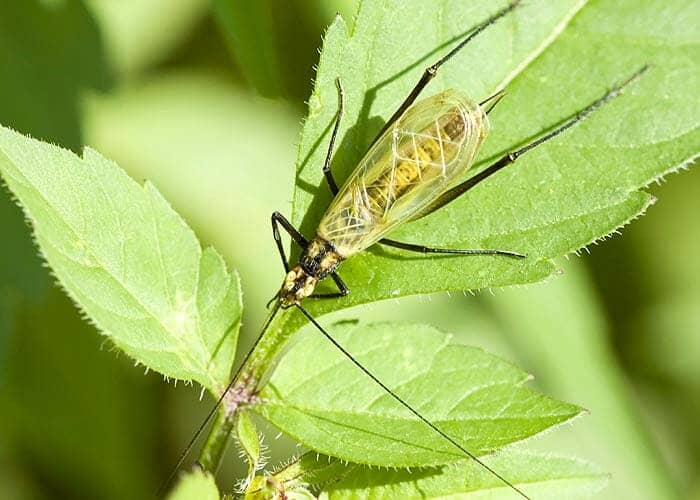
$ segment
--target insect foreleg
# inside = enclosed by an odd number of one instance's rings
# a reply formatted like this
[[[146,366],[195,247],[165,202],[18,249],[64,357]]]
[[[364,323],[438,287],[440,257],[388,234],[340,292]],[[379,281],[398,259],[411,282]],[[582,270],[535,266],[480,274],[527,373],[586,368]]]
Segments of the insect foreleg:
[[[432,65],[425,69],[423,74],[408,96],[390,118],[374,139],[373,143],[398,119],[402,116],[405,112],[415,101],[426,86],[436,75],[440,67],[458,53],[465,46],[480,33],[516,8],[521,0],[514,0],[509,5],[492,16],[482,23],[478,25],[455,47],[448,53]]]
[[[286,272],[289,272],[289,265],[281,238],[278,224],[282,226],[291,237],[300,247],[305,248],[308,246],[308,242],[280,212],[272,212],[271,220],[273,236],[284,267]]]
[[[479,183],[503,168],[513,163],[522,155],[542,144],[552,139],[586,118],[595,111],[614,98],[621,94],[622,90],[635,81],[647,70],[649,66],[644,66],[623,82],[610,90],[603,96],[590,104],[570,118],[566,120],[549,132],[520,148],[505,155],[482,171],[444,193],[440,196],[421,213],[419,218],[429,214],[453,201]]]
[[[314,294],[309,296],[308,298],[317,299],[328,299],[339,298],[347,296],[351,292],[347,286],[341,278],[336,272],[331,273],[331,277],[335,283],[339,290],[339,292],[330,293]]]
[[[336,84],[338,95],[338,108],[333,129],[331,136],[327,153],[323,169],[323,173],[329,188],[333,195],[337,194],[339,190],[330,168],[335,141],[338,133],[341,120],[344,113],[344,93],[340,78],[336,79]]]
[[[526,255],[512,251],[492,249],[460,249],[440,248],[430,247],[397,241],[385,238],[379,241],[380,244],[393,247],[424,254],[430,253],[441,254],[466,255],[497,255],[516,258],[525,258]]]

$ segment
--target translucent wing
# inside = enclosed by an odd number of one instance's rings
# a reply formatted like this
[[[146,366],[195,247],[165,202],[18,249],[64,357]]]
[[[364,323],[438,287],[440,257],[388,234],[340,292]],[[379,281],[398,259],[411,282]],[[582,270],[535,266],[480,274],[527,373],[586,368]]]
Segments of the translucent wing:
[[[332,243],[339,254],[346,258],[375,243],[399,224],[416,215],[449,187],[472,163],[489,130],[488,118],[481,108],[460,91],[452,89],[416,103],[376,141],[340,190],[321,220],[317,232],[318,236]]]

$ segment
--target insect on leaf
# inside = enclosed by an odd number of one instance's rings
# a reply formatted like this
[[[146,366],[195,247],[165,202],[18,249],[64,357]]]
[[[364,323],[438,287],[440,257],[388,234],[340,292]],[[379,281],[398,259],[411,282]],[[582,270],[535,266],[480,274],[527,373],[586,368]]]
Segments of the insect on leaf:
[[[150,182],[141,186],[126,175],[117,165],[87,148],[82,158],[58,147],[28,138],[6,128],[0,128],[0,173],[10,189],[20,202],[33,226],[37,243],[60,283],[87,315],[112,342],[139,362],[169,377],[196,381],[216,394],[226,385],[240,325],[241,299],[237,273],[228,274],[222,258],[212,247],[202,250],[195,235]]]
[[[479,349],[450,343],[449,336],[426,325],[380,323],[360,326],[334,325],[334,337],[366,367],[424,416],[477,455],[484,455],[511,443],[522,440],[578,415],[582,410],[571,404],[555,401],[523,387],[529,376],[514,366]],[[448,463],[465,458],[462,454],[373,383],[320,335],[308,335],[283,358],[261,395],[263,401],[254,409],[279,428],[313,450],[356,463],[386,466],[422,466]]]
[[[397,228],[389,237],[411,243],[450,248],[494,248],[525,253],[529,257],[522,261],[499,257],[425,257],[390,248],[376,247],[347,261],[340,270],[352,292],[348,298],[310,305],[317,312],[390,297],[447,290],[461,290],[533,282],[544,278],[556,269],[550,259],[570,253],[608,234],[643,212],[654,200],[639,188],[679,167],[698,154],[700,103],[689,90],[700,86],[693,7],[683,0],[638,2],[634,0],[560,1],[535,0],[526,2],[476,38],[442,68],[421,97],[427,97],[448,88],[459,88],[478,102],[505,88],[507,94],[490,115],[491,131],[471,172],[477,171],[504,154],[528,142],[588,105],[648,63],[650,69],[621,95],[581,123],[524,156],[459,199],[428,216]],[[320,172],[337,106],[334,82],[339,76],[346,91],[346,113],[341,125],[332,170],[341,184],[364,154],[371,140],[419,79],[422,70],[444,54],[475,25],[492,15],[507,2],[475,1],[369,0],[362,2],[353,27],[338,17],[326,33],[314,90],[300,142],[292,221],[310,238],[331,197]]]

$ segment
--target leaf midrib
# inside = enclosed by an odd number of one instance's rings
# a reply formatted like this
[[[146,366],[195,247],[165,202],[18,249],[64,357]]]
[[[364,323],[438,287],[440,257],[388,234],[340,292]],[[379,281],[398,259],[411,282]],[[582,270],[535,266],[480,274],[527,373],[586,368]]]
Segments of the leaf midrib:
[[[408,414],[405,416],[373,412],[365,410],[335,410],[292,404],[284,400],[274,401],[267,399],[257,405],[263,413],[265,408],[276,409],[292,409],[308,417],[316,418],[322,415],[327,415],[343,417],[355,417],[380,418],[389,421],[423,424],[416,417]],[[487,422],[501,422],[510,420],[517,421],[523,420],[527,422],[556,417],[570,417],[582,413],[577,408],[568,406],[563,408],[555,408],[553,412],[539,414],[532,416],[515,416],[481,417],[477,416],[471,417],[444,417],[432,419],[431,415],[427,415],[434,424],[459,423],[468,422],[472,423]]]

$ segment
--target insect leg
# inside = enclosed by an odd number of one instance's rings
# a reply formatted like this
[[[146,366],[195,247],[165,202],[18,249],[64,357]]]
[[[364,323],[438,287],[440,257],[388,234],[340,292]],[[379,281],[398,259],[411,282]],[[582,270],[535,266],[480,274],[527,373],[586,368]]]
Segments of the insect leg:
[[[339,290],[339,292],[332,293],[314,294],[308,297],[314,299],[326,299],[339,298],[347,296],[351,292],[347,286],[341,278],[336,272],[331,273],[332,278]]]
[[[425,69],[423,74],[408,96],[389,119],[381,130],[377,135],[378,139],[395,121],[401,117],[404,113],[415,101],[422,91],[427,85],[436,75],[440,67],[454,56],[465,46],[480,33],[516,8],[521,0],[514,0],[509,5],[492,16],[482,23],[477,26],[455,47],[447,54],[432,65]]]
[[[344,93],[340,78],[336,78],[336,85],[338,93],[338,108],[332,133],[326,157],[323,168],[323,173],[329,188],[333,195],[337,194],[339,190],[330,168],[335,141],[338,133],[341,120],[344,113]]]
[[[427,215],[453,201],[479,183],[503,168],[515,162],[519,157],[538,146],[554,138],[579,122],[585,119],[595,111],[614,98],[620,95],[624,89],[638,79],[649,67],[644,65],[630,77],[610,90],[604,95],[549,132],[526,145],[505,155],[485,169],[458,185],[450,189],[437,198],[429,207],[422,212],[418,218]]]
[[[525,258],[526,255],[512,251],[492,249],[462,249],[440,248],[430,247],[397,241],[385,238],[379,241],[380,244],[406,250],[425,254],[428,253],[445,254],[462,255],[498,255],[516,258]]]
[[[308,242],[281,213],[274,211],[271,217],[273,236],[284,267],[286,272],[289,272],[289,265],[281,238],[278,225],[281,225],[296,243],[303,248],[308,247]]]

